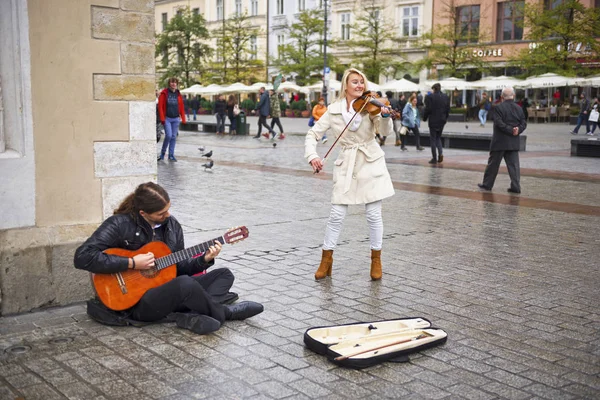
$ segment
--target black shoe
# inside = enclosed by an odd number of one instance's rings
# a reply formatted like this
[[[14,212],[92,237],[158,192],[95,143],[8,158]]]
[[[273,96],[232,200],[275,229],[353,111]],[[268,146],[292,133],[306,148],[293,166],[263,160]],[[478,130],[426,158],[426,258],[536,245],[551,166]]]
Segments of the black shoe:
[[[261,313],[264,309],[263,305],[259,303],[250,301],[246,301],[233,305],[225,305],[225,315],[227,320],[243,320],[251,317]]]
[[[491,191],[492,189],[487,187],[480,183],[477,184],[477,185],[480,189],[488,191]]]
[[[516,190],[511,188],[509,188],[508,187],[507,192],[518,194],[522,193],[521,192],[520,190]]]
[[[419,146],[418,145],[417,150],[422,151],[424,150],[424,147]]]
[[[229,292],[221,296],[213,296],[214,300],[221,304],[226,305],[234,303],[235,301],[239,299],[239,297],[237,293],[231,292]]]
[[[444,162],[443,161],[444,158],[443,155],[439,155],[438,158],[438,163]]]
[[[253,136],[254,139],[260,139],[260,134],[256,134],[258,135]]]
[[[384,136],[381,136],[380,142],[380,146],[384,146],[385,144],[386,138],[388,137]]]
[[[427,163],[432,164],[437,164],[437,159],[435,158],[433,158]]]
[[[175,317],[176,325],[181,328],[187,329],[201,335],[208,334],[217,331],[221,326],[220,322],[210,316],[193,313],[175,313]]]
[[[164,160],[164,155],[160,155],[157,159],[157,161],[161,161]]]
[[[403,151],[407,151],[408,149],[404,146],[402,146],[401,149]]]

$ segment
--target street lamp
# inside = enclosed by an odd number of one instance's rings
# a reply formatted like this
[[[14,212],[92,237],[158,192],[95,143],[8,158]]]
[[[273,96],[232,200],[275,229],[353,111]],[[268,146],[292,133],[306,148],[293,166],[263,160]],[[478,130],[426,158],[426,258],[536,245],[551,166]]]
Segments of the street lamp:
[[[323,85],[322,96],[325,101],[325,105],[329,104],[328,103],[328,88],[330,72],[330,68],[327,65],[327,5],[327,0],[323,0],[324,12],[324,21],[323,44],[324,62],[323,77]]]

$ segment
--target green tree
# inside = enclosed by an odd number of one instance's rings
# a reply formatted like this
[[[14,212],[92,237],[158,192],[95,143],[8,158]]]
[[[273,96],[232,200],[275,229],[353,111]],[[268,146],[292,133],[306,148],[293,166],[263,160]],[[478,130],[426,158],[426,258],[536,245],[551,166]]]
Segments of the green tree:
[[[209,33],[205,25],[205,21],[202,15],[194,13],[187,7],[179,10],[166,26],[164,31],[156,36],[156,57],[162,57],[162,63],[156,66],[157,71],[162,72],[160,76],[160,82],[164,83],[167,77],[174,76],[179,78],[183,86],[190,86],[200,72],[206,60],[212,53],[211,47],[205,43],[209,38]]]
[[[564,0],[552,8],[545,7],[543,3],[528,3],[525,7],[525,25],[530,29],[526,33],[526,40],[533,41],[529,47],[520,51],[512,60],[513,64],[526,70],[528,75],[535,75],[550,72],[566,75],[597,73],[598,69],[592,69],[584,66],[586,61],[597,61],[600,53],[600,44],[597,40],[600,36],[600,10],[596,8],[586,8],[578,0]]]
[[[258,76],[264,76],[264,62],[258,59],[256,53],[250,48],[252,37],[257,37],[262,33],[259,28],[252,26],[250,19],[247,13],[241,14],[234,13],[224,22],[223,27],[212,31],[218,42],[216,52],[220,53],[220,61],[213,63],[212,68],[213,72],[220,77],[221,83],[248,82]]]
[[[303,85],[311,83],[311,77],[316,73],[322,72],[324,62],[323,51],[323,41],[324,17],[322,9],[308,9],[301,12],[298,16],[297,22],[285,27],[285,31],[290,40],[288,44],[284,45],[279,48],[279,58],[274,61],[274,65],[285,75],[296,74],[296,83]],[[335,62],[333,57],[328,54],[327,65],[333,65]]]
[[[386,2],[382,4],[378,1],[370,0],[365,7],[363,0],[361,10],[356,8],[356,22],[351,25],[352,32],[350,40],[339,42],[338,47],[348,47],[352,52],[352,65],[359,65],[369,80],[377,83],[381,74],[388,75],[397,63],[402,62],[401,53],[397,45],[398,41],[397,28],[391,21],[391,17],[381,12],[388,8]]]
[[[415,63],[416,69],[431,68],[443,66],[444,75],[448,77],[460,76],[467,72],[466,69],[474,69],[480,72],[487,68],[482,56],[478,56],[477,50],[485,50],[486,45],[482,44],[490,39],[488,30],[480,28],[479,24],[482,14],[481,5],[466,5],[458,8],[452,0],[442,2],[442,9],[436,15],[436,19],[447,22],[434,25],[433,30],[421,36],[420,44],[429,54]]]

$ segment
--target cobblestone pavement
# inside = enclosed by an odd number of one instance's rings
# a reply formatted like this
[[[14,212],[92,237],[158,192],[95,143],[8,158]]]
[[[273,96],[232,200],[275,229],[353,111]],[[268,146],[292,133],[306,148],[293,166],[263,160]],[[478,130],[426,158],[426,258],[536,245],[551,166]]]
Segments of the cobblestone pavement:
[[[210,239],[235,225],[247,225],[251,236],[239,244],[225,247],[218,265],[233,269],[240,299],[264,302],[265,312],[249,320],[229,322],[213,335],[199,336],[169,324],[119,328],[105,327],[87,319],[83,304],[0,318],[0,399],[38,399],[359,399],[405,398],[424,399],[590,399],[600,397],[599,247],[600,243],[600,160],[569,157],[568,124],[529,124],[528,151],[521,154],[523,195],[507,195],[508,175],[500,174],[493,192],[481,194],[477,189],[487,157],[486,152],[447,149],[445,167],[428,166],[429,150],[402,152],[392,145],[384,148],[397,193],[384,202],[385,235],[383,252],[384,278],[378,282],[370,282],[368,235],[363,207],[351,207],[334,260],[333,278],[317,282],[312,278],[319,260],[331,189],[330,164],[320,175],[313,175],[302,157],[305,120],[282,120],[290,135],[276,146],[269,140],[181,132],[176,153],[180,162],[159,162],[159,182],[167,188],[173,201],[172,211],[184,225],[188,246]],[[301,336],[308,327],[414,316],[425,317],[448,332],[447,344],[412,355],[408,364],[388,363],[358,371],[337,367],[304,347]],[[205,172],[199,145],[213,151],[214,169]],[[447,131],[466,130],[465,124],[448,124]],[[319,146],[323,154],[329,146]]]

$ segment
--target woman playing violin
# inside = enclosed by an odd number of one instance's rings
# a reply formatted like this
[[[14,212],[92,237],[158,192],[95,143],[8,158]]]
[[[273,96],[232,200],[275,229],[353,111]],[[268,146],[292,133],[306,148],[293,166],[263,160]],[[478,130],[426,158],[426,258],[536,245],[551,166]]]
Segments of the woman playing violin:
[[[340,153],[333,166],[333,190],[331,200],[332,206],[326,229],[322,250],[321,264],[315,274],[315,279],[319,280],[332,275],[333,254],[349,204],[365,204],[367,220],[369,227],[371,254],[371,266],[370,275],[372,280],[378,280],[382,278],[381,254],[383,234],[382,207],[382,199],[394,195],[394,189],[386,165],[383,151],[375,139],[377,133],[385,137],[393,130],[391,118],[383,116],[391,113],[387,107],[378,107],[374,110],[357,112],[362,107],[356,107],[361,101],[366,106],[363,94],[367,88],[365,75],[357,69],[350,68],[343,74],[340,97],[330,105],[325,113],[308,132],[305,141],[305,156],[315,172],[319,172],[323,167],[323,162],[317,153],[317,143],[329,128],[335,138],[339,138]]]

